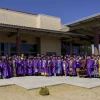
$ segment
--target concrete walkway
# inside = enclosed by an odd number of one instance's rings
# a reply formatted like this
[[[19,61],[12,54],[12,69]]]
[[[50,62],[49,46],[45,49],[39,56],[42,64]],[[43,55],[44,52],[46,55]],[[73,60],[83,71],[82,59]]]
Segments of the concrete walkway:
[[[65,77],[66,76],[60,77],[62,76],[56,77],[58,76],[54,77],[56,76],[51,77],[39,76],[28,76],[24,77],[16,77],[9,79],[0,79],[0,86],[11,85],[17,85],[26,89],[32,89],[39,88],[45,86],[49,86],[61,84],[65,83],[63,84],[67,84],[83,87],[88,88],[92,88],[98,86],[100,86],[100,79],[98,78],[86,78],[72,77],[67,77],[69,76]]]

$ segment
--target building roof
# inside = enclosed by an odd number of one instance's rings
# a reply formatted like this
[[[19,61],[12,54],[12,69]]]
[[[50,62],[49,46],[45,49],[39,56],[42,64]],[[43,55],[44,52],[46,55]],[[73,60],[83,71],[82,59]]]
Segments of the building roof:
[[[73,26],[84,23],[85,22],[86,22],[99,19],[100,17],[100,13],[99,13],[92,15],[78,20],[77,20],[73,22],[71,22],[67,24],[64,25],[71,27],[72,26]]]
[[[80,34],[68,32],[66,31],[52,30],[46,29],[36,28],[23,26],[15,25],[8,24],[2,23],[0,23],[0,27],[11,28],[25,30],[35,31],[42,32],[52,33],[63,34],[67,35],[80,36],[85,36]]]

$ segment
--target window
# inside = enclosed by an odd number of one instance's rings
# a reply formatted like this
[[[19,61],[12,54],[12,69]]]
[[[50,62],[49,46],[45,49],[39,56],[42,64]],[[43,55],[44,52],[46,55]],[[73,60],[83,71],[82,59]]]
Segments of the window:
[[[69,43],[65,42],[66,41],[61,41],[61,55],[64,55],[69,54]]]
[[[72,52],[74,53],[72,54],[79,54],[79,46],[73,46]]]
[[[35,56],[37,53],[37,45],[33,44],[35,45],[31,44],[26,44],[22,43],[24,44],[20,44],[20,53],[24,53],[26,55],[30,55],[28,54],[33,55]],[[10,46],[10,54],[12,55],[16,54],[16,44],[15,43],[11,43]]]
[[[21,52],[37,52],[37,45],[29,44],[21,44],[20,48]]]
[[[8,43],[0,43],[0,54],[3,55],[8,54]]]
[[[16,52],[16,44],[15,43],[11,43],[10,46],[10,51],[12,52]]]

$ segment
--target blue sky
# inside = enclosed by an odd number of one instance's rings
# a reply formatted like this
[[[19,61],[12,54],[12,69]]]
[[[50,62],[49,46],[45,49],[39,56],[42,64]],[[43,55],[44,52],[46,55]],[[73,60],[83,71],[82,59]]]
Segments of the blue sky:
[[[9,8],[22,11],[38,14],[40,13],[54,16],[60,17],[63,24],[77,20],[81,18],[86,17],[90,15],[95,14],[100,12],[100,0],[0,0],[0,7]]]

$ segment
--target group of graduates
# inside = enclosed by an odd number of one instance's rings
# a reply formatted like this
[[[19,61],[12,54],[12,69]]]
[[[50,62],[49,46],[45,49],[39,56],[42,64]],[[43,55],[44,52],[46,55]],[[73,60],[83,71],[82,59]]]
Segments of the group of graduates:
[[[39,75],[46,76],[64,76],[62,75],[68,76],[72,76],[89,77],[99,77],[100,75],[100,56],[94,56],[96,55],[89,56],[85,55],[79,56],[81,55],[75,55],[55,56],[56,55],[49,56],[37,54],[37,56],[33,56],[29,55],[28,57],[24,56],[24,54],[23,54],[19,56],[15,55],[11,56],[5,55],[7,56],[0,56],[0,77],[3,78],[7,78],[23,76],[41,76]]]

